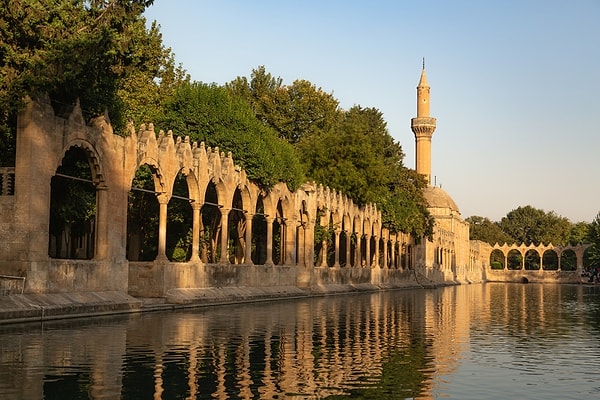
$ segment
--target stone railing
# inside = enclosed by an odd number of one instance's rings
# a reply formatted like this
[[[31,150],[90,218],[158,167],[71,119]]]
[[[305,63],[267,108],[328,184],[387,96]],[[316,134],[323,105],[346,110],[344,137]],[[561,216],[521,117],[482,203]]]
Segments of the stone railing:
[[[15,167],[0,167],[0,195],[14,195]]]

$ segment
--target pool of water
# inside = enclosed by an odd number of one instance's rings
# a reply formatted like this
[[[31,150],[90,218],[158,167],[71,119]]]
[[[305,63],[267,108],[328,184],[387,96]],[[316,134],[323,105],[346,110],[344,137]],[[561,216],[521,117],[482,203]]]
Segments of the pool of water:
[[[513,284],[483,284],[424,290],[406,290],[191,309],[187,310],[4,326],[0,326],[0,399],[319,399],[330,398],[417,399],[583,399],[600,397],[600,288],[592,286]]]

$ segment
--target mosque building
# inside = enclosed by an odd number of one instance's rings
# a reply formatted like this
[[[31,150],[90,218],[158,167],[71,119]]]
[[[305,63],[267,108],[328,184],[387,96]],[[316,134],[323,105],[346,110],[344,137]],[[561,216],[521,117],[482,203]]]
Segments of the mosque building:
[[[423,193],[428,205],[428,210],[435,220],[433,240],[423,238],[415,249],[415,261],[416,267],[425,277],[433,282],[440,282],[481,281],[485,257],[480,256],[479,247],[482,242],[470,242],[469,237],[469,224],[461,218],[460,210],[450,195],[440,187],[431,184],[431,153],[432,137],[436,127],[436,119],[430,116],[430,87],[427,81],[425,66],[424,62],[417,90],[417,116],[411,120],[411,126],[415,139],[415,166],[416,172],[424,176],[427,183]]]

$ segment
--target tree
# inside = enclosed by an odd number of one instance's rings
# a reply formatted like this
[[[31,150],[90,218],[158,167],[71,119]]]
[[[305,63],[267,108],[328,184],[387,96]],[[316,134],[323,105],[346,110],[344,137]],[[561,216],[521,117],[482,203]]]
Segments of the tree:
[[[587,256],[590,263],[590,267],[600,267],[600,211],[594,219],[590,225],[589,223],[589,229],[587,239],[592,245],[587,251]]]
[[[257,120],[252,110],[246,101],[236,96],[232,96],[225,87],[214,84],[194,83],[183,83],[176,88],[171,96],[163,102],[163,115],[158,119],[161,125],[173,130],[174,134],[188,136],[194,141],[203,141],[207,146],[216,147],[225,152],[231,151],[235,160],[246,172],[251,180],[263,187],[270,187],[280,181],[285,182],[293,191],[305,180],[302,166],[292,146],[286,141],[279,139],[274,131]]]
[[[500,226],[504,232],[514,238],[517,243],[523,243],[526,245],[552,244],[557,245],[567,244],[569,240],[569,235],[571,228],[571,223],[567,218],[559,216],[552,211],[546,212],[528,205],[524,207],[518,207],[507,214],[500,222]]]
[[[330,131],[337,123],[340,116],[339,101],[330,94],[317,87],[307,80],[296,80],[289,86],[283,85],[282,78],[275,78],[262,66],[252,70],[250,82],[244,77],[238,77],[226,86],[232,93],[245,99],[250,103],[258,119],[278,132],[279,137],[295,144],[303,137]]]
[[[496,243],[501,245],[505,243],[512,244],[515,240],[509,235],[503,231],[497,222],[494,222],[485,217],[477,216],[472,216],[465,219],[470,225],[470,231],[469,240],[478,240],[486,242],[492,245],[496,244]]]
[[[11,155],[1,160],[4,165],[14,164],[14,144],[16,128],[16,116],[26,96],[34,97],[43,93],[50,95],[56,113],[60,115],[70,112],[77,98],[86,117],[96,116],[108,110],[114,126],[124,125],[124,104],[117,94],[123,79],[134,71],[143,70],[148,61],[156,55],[149,51],[153,46],[144,48],[139,45],[139,39],[143,37],[145,20],[142,15],[146,7],[152,4],[154,0],[0,0],[0,101],[2,112],[0,116],[0,151],[10,151]]]
[[[432,234],[433,229],[433,221],[426,209],[426,204],[421,190],[424,186],[424,182],[417,174],[403,166],[402,161],[404,156],[401,146],[390,136],[380,111],[374,108],[365,108],[355,106],[343,113],[341,120],[331,131],[302,137],[296,147],[311,179],[344,193],[360,206],[370,203],[376,203],[382,212],[384,225],[392,230],[410,232],[419,236]]]

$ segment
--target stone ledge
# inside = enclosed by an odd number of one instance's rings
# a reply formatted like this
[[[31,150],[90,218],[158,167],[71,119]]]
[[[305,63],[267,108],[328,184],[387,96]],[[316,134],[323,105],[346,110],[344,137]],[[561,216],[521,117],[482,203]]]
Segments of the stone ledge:
[[[73,318],[96,315],[114,314],[141,310],[142,302],[122,292],[111,291],[109,292],[88,292],[14,295],[8,296],[0,296],[0,324],[58,319]]]
[[[188,288],[172,289],[167,292],[166,297],[166,304],[190,305],[217,304],[236,303],[250,301],[268,300],[282,298],[289,298],[308,297],[310,293],[294,286],[277,286],[273,287],[226,287],[204,288]]]

